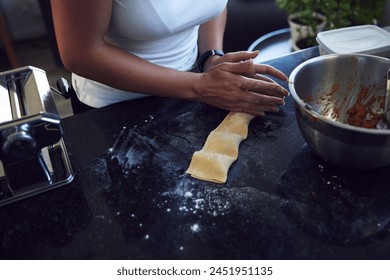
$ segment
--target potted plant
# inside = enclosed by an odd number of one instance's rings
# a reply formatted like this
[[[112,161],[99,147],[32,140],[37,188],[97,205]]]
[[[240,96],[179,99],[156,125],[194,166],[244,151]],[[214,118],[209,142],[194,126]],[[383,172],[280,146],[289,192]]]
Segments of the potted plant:
[[[318,32],[327,29],[333,29],[350,26],[366,24],[381,24],[384,17],[384,11],[387,0],[373,0],[369,1],[365,0],[276,0],[276,6],[286,11],[290,20],[293,20],[290,24],[293,49],[296,49],[297,41],[307,38],[306,41],[308,46],[315,44],[315,38]],[[294,24],[297,22],[308,26],[309,32],[302,32],[305,27],[301,27],[296,32]],[[318,15],[322,15],[322,25],[316,26],[319,22]],[[312,17],[317,15],[317,19]],[[292,33],[299,33],[297,35]]]
[[[276,0],[276,6],[286,12],[288,16],[288,22],[290,27],[291,33],[291,45],[293,50],[297,50],[305,47],[303,46],[297,46],[297,44],[305,44],[309,46],[314,44],[317,33],[325,29],[326,22],[325,15],[320,12],[320,0]]]
[[[381,24],[384,18],[384,11],[387,0],[373,0],[369,1],[365,0],[322,0],[322,4],[320,8],[326,16],[328,21],[327,28],[330,29],[366,24]]]

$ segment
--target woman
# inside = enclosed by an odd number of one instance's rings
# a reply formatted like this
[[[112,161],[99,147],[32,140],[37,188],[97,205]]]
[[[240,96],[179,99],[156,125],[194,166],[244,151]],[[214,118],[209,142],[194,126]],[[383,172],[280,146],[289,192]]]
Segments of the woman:
[[[54,24],[61,58],[66,68],[72,72],[72,84],[80,101],[95,108],[126,100],[138,98],[149,95],[172,97],[202,102],[227,110],[244,112],[256,115],[277,111],[279,106],[284,104],[284,97],[289,93],[274,81],[259,74],[267,74],[282,80],[288,79],[283,73],[269,66],[254,64],[252,60],[257,56],[257,52],[236,52],[222,55],[223,37],[226,21],[227,12],[226,8],[227,0],[65,0],[51,0]],[[202,72],[197,74],[194,70],[199,52]]]

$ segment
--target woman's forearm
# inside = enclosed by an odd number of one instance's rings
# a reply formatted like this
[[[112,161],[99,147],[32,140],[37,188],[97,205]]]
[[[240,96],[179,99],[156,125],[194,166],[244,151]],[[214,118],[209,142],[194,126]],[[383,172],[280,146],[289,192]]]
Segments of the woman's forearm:
[[[193,101],[195,92],[194,86],[197,78],[195,73],[179,71],[156,65],[136,56],[106,44],[79,57],[74,57],[78,61],[71,70],[74,73],[124,91],[156,95],[156,96],[177,97]]]
[[[79,75],[122,90],[132,92],[137,92],[156,95],[193,99],[195,92],[193,85],[195,84],[196,74],[177,71],[156,65],[129,53],[107,44],[104,39],[110,20],[111,15],[112,1],[102,0],[65,0],[51,0],[53,16],[59,50],[64,64],[67,69]]]
[[[199,47],[199,53],[202,53],[211,49],[216,49],[223,50],[223,40],[226,23],[227,13],[226,7],[223,12],[217,17],[201,25],[199,31],[198,45]]]

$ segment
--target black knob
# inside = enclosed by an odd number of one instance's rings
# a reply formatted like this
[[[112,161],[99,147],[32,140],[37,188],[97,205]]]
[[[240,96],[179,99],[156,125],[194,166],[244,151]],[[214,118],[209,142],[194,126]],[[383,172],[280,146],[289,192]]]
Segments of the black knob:
[[[37,144],[35,140],[28,133],[24,131],[17,131],[8,135],[3,143],[2,148],[3,154],[11,160],[22,160],[27,159],[36,155],[37,153]]]
[[[71,88],[68,83],[68,82],[65,78],[61,78],[59,79],[58,79],[56,84],[57,84],[58,91],[56,92],[58,93],[64,97],[64,98],[69,99],[71,96]]]

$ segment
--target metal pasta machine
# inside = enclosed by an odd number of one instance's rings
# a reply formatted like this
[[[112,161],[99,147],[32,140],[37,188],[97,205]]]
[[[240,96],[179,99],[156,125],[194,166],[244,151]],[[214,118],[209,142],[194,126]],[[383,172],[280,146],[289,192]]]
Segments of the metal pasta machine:
[[[0,206],[40,193],[62,186],[71,182],[74,176],[68,154],[63,139],[63,131],[60,118],[57,111],[45,71],[34,67],[28,66],[0,73]]]

